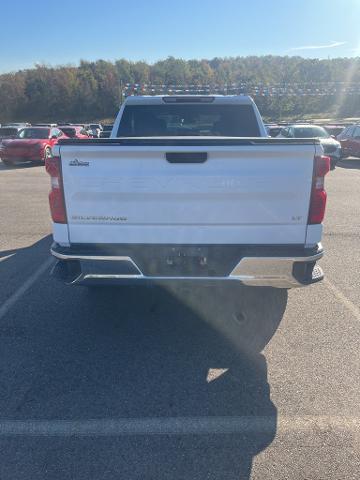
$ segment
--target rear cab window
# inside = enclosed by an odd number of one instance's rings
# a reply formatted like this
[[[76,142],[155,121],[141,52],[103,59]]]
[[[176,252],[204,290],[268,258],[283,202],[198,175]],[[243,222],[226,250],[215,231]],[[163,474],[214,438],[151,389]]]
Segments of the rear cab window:
[[[257,118],[252,105],[196,104],[166,104],[162,105],[126,105],[120,121],[117,137],[140,137],[163,136],[220,136],[243,137],[261,137]]]

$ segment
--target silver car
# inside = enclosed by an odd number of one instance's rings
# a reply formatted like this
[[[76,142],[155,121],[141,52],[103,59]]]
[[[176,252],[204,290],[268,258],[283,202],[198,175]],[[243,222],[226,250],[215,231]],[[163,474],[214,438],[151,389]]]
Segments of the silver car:
[[[341,144],[322,127],[316,125],[308,124],[295,124],[293,125],[289,125],[281,129],[279,136],[277,137],[284,138],[318,138],[324,150],[325,155],[329,156],[331,160],[331,169],[334,169],[337,163],[341,157]]]

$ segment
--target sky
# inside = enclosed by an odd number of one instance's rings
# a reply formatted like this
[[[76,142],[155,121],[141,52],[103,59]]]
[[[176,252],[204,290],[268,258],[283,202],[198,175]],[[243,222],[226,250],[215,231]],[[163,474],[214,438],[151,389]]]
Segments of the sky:
[[[18,0],[14,1],[0,0],[0,72],[4,72],[33,67],[36,63],[53,65],[78,64],[79,60],[115,59],[144,60],[151,63],[169,56],[181,57],[185,59],[256,55],[297,55],[314,58],[327,58],[360,56],[360,0],[180,0],[136,0],[88,0],[84,1],[68,0],[55,1],[35,0]]]

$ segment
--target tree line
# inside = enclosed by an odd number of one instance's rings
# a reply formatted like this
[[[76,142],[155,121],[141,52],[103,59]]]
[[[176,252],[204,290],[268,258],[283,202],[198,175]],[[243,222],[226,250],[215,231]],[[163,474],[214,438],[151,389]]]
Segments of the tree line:
[[[360,116],[360,90],[351,94],[342,92],[326,94],[316,94],[316,85],[323,82],[351,82],[360,85],[360,58],[312,59],[305,59],[301,57],[275,56],[258,56],[223,58],[216,58],[209,60],[185,60],[172,57],[150,64],[143,61],[134,62],[123,59],[112,62],[101,60],[93,62],[83,61],[77,66],[65,66],[53,67],[45,65],[38,65],[34,68],[0,75],[0,123],[15,121],[87,121],[115,117],[123,97],[125,84],[182,85],[224,85],[244,83],[250,85],[313,85],[315,95],[283,95],[259,96],[255,98],[262,114],[269,119],[275,120],[289,116],[299,116],[320,113],[329,113],[339,117]]]

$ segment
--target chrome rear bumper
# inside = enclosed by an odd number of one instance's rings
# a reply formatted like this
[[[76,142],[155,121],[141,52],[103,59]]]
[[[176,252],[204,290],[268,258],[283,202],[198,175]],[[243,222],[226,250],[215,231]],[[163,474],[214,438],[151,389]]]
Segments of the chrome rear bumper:
[[[323,274],[321,268],[315,264],[323,255],[321,243],[309,254],[304,248],[304,255],[274,256],[244,256],[234,263],[235,267],[230,269],[230,273],[225,274],[200,275],[188,273],[161,274],[152,274],[144,273],[137,262],[129,255],[113,255],[108,252],[101,254],[90,254],[60,247],[54,244],[51,249],[51,254],[59,260],[53,270],[53,274],[67,284],[100,284],[104,283],[119,284],[180,281],[204,281],[208,282],[221,281],[237,281],[249,286],[266,286],[280,288],[291,288],[303,286],[322,280]]]

